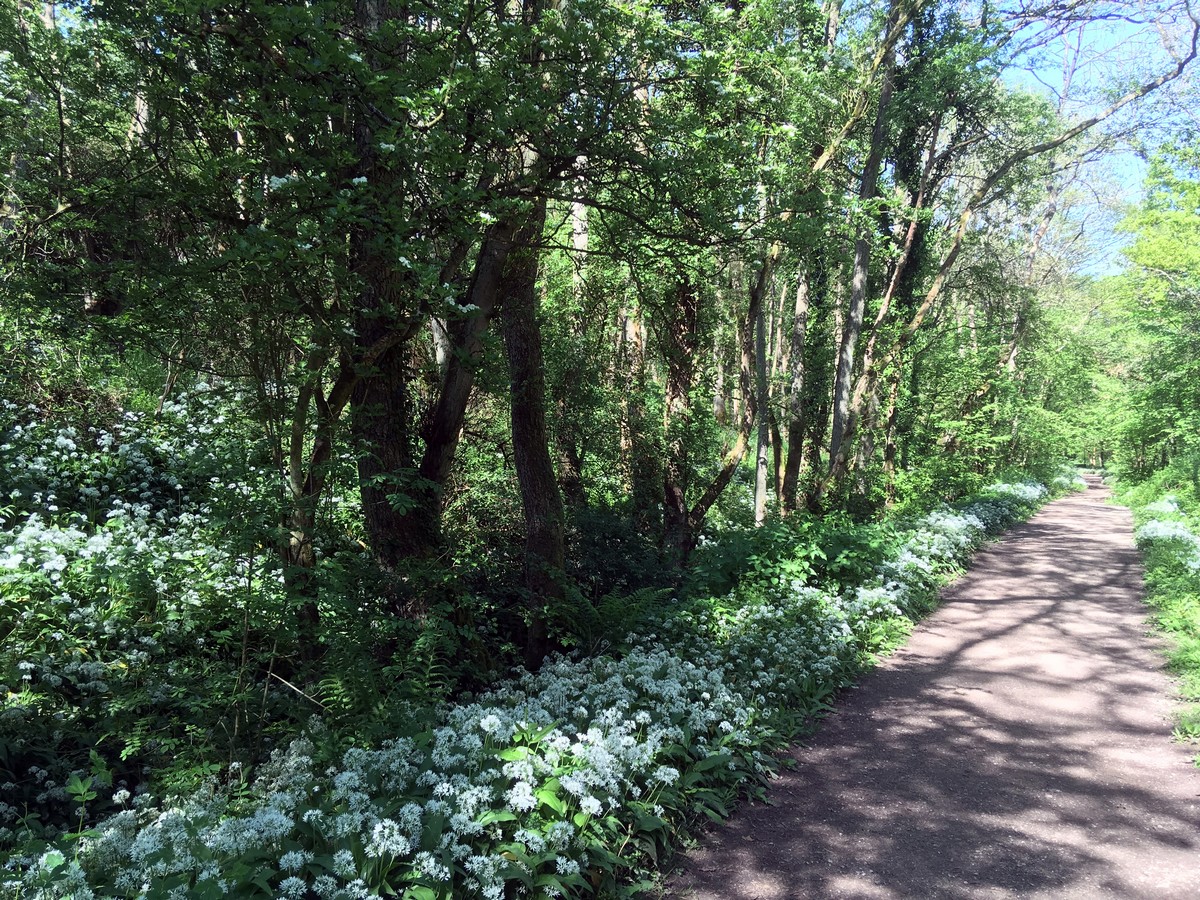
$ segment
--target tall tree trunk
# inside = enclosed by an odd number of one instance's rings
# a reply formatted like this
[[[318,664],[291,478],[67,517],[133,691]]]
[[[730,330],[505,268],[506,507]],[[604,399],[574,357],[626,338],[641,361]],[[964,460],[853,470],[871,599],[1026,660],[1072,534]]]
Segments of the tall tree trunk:
[[[664,498],[664,542],[673,563],[682,566],[686,563],[708,513],[727,487],[746,454],[757,415],[757,397],[754,389],[756,348],[754,323],[758,322],[764,299],[782,248],[777,242],[765,253],[750,292],[747,313],[744,319],[739,317],[740,393],[745,397],[733,444],[724,451],[720,467],[696,500],[688,505],[687,488],[692,474],[686,446],[686,428],[680,427],[691,418],[690,390],[694,382],[697,363],[699,302],[689,283],[682,281],[677,292],[676,319],[669,334],[667,401],[665,405],[665,431],[668,436]]]
[[[454,351],[449,357],[440,389],[423,431],[424,447],[415,478],[406,490],[406,505],[389,523],[391,530],[388,540],[398,558],[431,558],[442,550],[441,515],[444,488],[451,473],[478,364],[483,352],[483,339],[498,304],[500,279],[519,224],[512,220],[504,220],[489,227],[482,242],[462,307],[476,307],[470,315],[461,318],[450,327]]]
[[[773,308],[772,346],[770,367],[771,375],[771,389],[768,393],[774,393],[776,384],[782,386],[785,373],[789,372],[789,343],[790,337],[787,326],[788,317],[786,313],[790,284],[785,281],[781,286],[779,299]],[[770,411],[769,421],[772,457],[772,488],[775,494],[777,514],[783,515],[784,435],[778,410],[773,405]],[[783,397],[787,394],[781,386]]]
[[[903,177],[908,190],[912,216],[907,225],[899,255],[893,263],[887,286],[868,338],[861,362],[861,371],[855,384],[846,414],[840,452],[831,454],[826,482],[835,482],[846,475],[848,457],[858,432],[865,398],[877,403],[879,368],[876,363],[877,345],[881,329],[894,303],[904,309],[913,308],[918,267],[912,263],[925,246],[925,232],[927,225],[919,214],[925,207],[937,158],[937,150],[943,117],[940,112],[934,116],[928,131],[929,136],[924,165],[916,165],[916,149],[906,149],[896,176]],[[874,427],[874,419],[863,434],[864,440],[874,441],[874,436],[864,433]],[[916,137],[909,135],[904,138],[906,148]]]
[[[885,498],[888,507],[894,506],[896,501],[896,488],[895,481],[898,445],[899,400],[900,386],[902,378],[902,370],[899,358],[891,376],[886,417],[883,471],[885,482]]]
[[[361,372],[351,396],[351,430],[357,445],[359,488],[367,540],[376,561],[386,571],[392,572],[413,549],[405,538],[406,510],[410,503],[412,460],[411,408],[406,367],[406,346],[399,344],[380,356],[372,370]],[[349,237],[349,262],[361,285],[356,305],[355,332],[358,347],[372,347],[394,330],[403,327],[406,271],[396,262],[397,252],[382,222],[386,221],[383,209],[351,226]],[[362,178],[376,187],[383,202],[403,202],[397,173],[378,159],[373,121],[365,110],[359,110],[352,126],[357,161],[351,177]],[[386,0],[355,0],[354,23],[361,40],[371,40],[389,15]],[[396,599],[392,598],[397,612],[402,612]]]
[[[873,391],[867,402],[863,425],[863,435],[856,454],[854,468],[856,477],[855,492],[860,495],[865,495],[867,490],[866,471],[875,455],[875,438],[877,421],[879,413],[878,393]]]
[[[573,413],[575,405],[572,400],[573,381],[568,378],[559,378],[553,393],[553,404],[555,412],[553,435],[560,491],[565,501],[574,508],[586,505],[583,476],[584,445],[577,418]],[[586,269],[589,246],[589,210],[582,198],[586,195],[586,184],[581,176],[575,182],[575,196],[570,205],[570,217],[572,244],[572,289],[577,312],[570,317],[572,323],[571,334],[574,339],[583,341],[583,328],[577,324],[583,317],[586,306]],[[581,158],[577,163],[582,166],[587,160]]]
[[[413,548],[404,540],[406,511],[411,501],[413,460],[412,439],[408,429],[413,417],[407,381],[405,348],[398,347],[381,359],[378,371],[360,380],[352,398],[351,428],[359,451],[357,465],[360,495],[368,544],[377,562],[387,571],[394,571]]]
[[[768,360],[767,355],[767,327],[766,304],[761,300],[769,287],[764,283],[760,292],[754,323],[755,354],[754,358],[757,435],[754,500],[755,524],[760,527],[765,524],[766,516],[770,445]]]
[[[313,660],[320,657],[318,587],[315,577],[317,560],[314,543],[319,505],[333,448],[333,432],[337,416],[321,392],[319,358],[310,358],[310,381],[301,387],[293,412],[288,461],[288,483],[290,504],[285,515],[286,540],[282,550],[285,586],[296,607],[299,645],[303,659]],[[310,411],[314,404],[317,422],[312,448],[305,458],[304,445]]]
[[[378,372],[369,374],[374,383],[359,390],[363,408],[381,411],[368,438],[384,446],[365,465],[364,506],[371,508],[368,528],[373,521],[380,530],[370,538],[382,548],[381,559],[385,564],[409,557],[432,557],[441,550],[441,516],[444,489],[451,472],[485,335],[498,304],[501,279],[518,230],[527,225],[525,214],[516,213],[490,225],[482,238],[471,279],[459,306],[464,311],[442,328],[439,342],[448,337],[452,352],[443,355],[445,366],[441,387],[423,431],[425,447],[414,477],[405,486],[402,508],[375,493],[380,477],[409,468],[407,427],[410,420],[405,402],[403,358],[399,353],[377,358]],[[396,254],[377,225],[366,225],[373,232],[366,241],[351,239],[351,250],[365,285],[361,330],[371,331],[371,318],[390,323],[393,331],[402,323],[409,338],[426,319],[413,316],[403,323],[397,322],[399,284],[405,273],[393,262]],[[355,140],[364,174],[372,184],[386,184],[387,168],[374,165],[376,152],[371,118],[363,115],[355,127]],[[355,25],[367,37],[378,31],[391,13],[387,0],[355,0]],[[443,281],[449,282],[465,260],[469,245],[463,241],[451,247],[443,270]],[[518,181],[531,178],[533,158],[518,151],[513,158],[520,163]],[[540,6],[510,9],[531,27]],[[536,66],[541,53],[540,45],[530,44],[530,64]]]
[[[789,354],[790,376],[788,395],[788,408],[787,449],[782,488],[781,504],[784,515],[797,510],[799,477],[803,459],[803,451],[807,430],[805,392],[805,357],[810,301],[810,286],[807,272],[801,267],[797,273],[797,283]]]
[[[620,441],[625,488],[631,501],[634,522],[641,528],[648,529],[652,526],[652,514],[661,499],[662,474],[659,454],[654,451],[651,435],[657,431],[657,425],[651,421],[645,402],[649,388],[648,382],[646,334],[638,312],[633,309],[623,309],[620,314],[618,333],[618,368],[616,385],[621,395]]]
[[[663,431],[666,444],[663,477],[663,542],[665,554],[669,562],[676,566],[684,565],[693,548],[694,537],[692,533],[687,499],[691,470],[689,455],[688,436],[691,415],[690,394],[694,382],[699,342],[698,326],[699,299],[689,280],[681,278],[676,288],[675,301],[671,306],[671,318],[665,327],[667,369],[665,386]]]
[[[719,340],[715,340],[713,350],[713,357],[715,372],[715,378],[713,396],[713,412],[715,421],[720,425],[726,425],[729,420],[729,405],[726,393],[726,380],[725,361],[721,349]]]
[[[783,436],[776,413],[772,410],[769,417],[769,422],[771,437],[773,486],[776,496],[776,507],[777,513],[782,514],[784,448]]]
[[[545,372],[536,288],[538,249],[546,214],[545,201],[539,201],[516,237],[514,250],[509,256],[499,290],[503,301],[502,323],[511,383],[511,419],[514,463],[522,497],[525,522],[524,582],[529,596],[530,625],[525,648],[525,663],[531,670],[539,667],[547,651],[547,608],[563,596],[564,542],[564,512],[549,448],[550,437],[546,421]]]
[[[583,476],[583,457],[579,443],[571,425],[571,413],[568,400],[559,393],[555,400],[557,425],[554,435],[554,442],[556,450],[559,487],[564,500],[573,507],[582,507],[587,505]]]
[[[825,445],[825,437],[830,419],[830,397],[823,396],[814,417],[810,419],[810,427],[807,439],[809,471],[815,473],[822,469],[822,451]],[[811,512],[820,513],[824,495],[819,484],[809,488],[803,498],[805,507]],[[820,386],[827,390],[828,382]]]
[[[861,331],[869,282],[869,270],[872,235],[875,225],[873,219],[865,218],[855,242],[849,305],[843,327],[834,388],[830,451],[831,465],[839,458],[849,419],[852,381],[856,344]],[[886,147],[888,118],[895,78],[895,46],[888,51],[881,68],[882,81],[870,147],[861,177],[859,197],[865,207],[876,196],[879,174]],[[899,17],[903,0],[892,0],[888,22],[889,33],[894,29]]]
[[[367,539],[375,559],[386,571],[393,571],[411,549],[403,537],[413,461],[410,424],[413,420],[406,371],[406,346],[398,345],[381,356],[372,371],[362,372],[351,397],[351,428],[358,450],[359,487]],[[399,327],[403,312],[405,271],[394,262],[395,253],[388,240],[372,223],[352,227],[349,243],[351,265],[362,285],[357,300],[355,328],[358,347],[371,347]],[[354,131],[361,159],[356,171],[374,183],[387,183],[390,178],[375,165],[372,130],[360,121]]]

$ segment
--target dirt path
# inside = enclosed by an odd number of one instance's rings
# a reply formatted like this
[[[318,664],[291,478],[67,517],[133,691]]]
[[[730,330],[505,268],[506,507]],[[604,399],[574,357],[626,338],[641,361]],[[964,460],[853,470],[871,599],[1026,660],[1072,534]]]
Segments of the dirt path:
[[[1191,765],[1186,748],[1170,742],[1171,685],[1146,629],[1139,566],[1128,511],[1105,505],[1105,490],[1094,485],[1087,493],[1061,499],[978,555],[969,573],[945,592],[944,605],[917,630],[908,645],[842,699],[809,748],[792,751],[800,766],[772,785],[772,806],[746,806],[728,825],[709,835],[670,882],[671,896],[738,900],[794,898],[1200,898],[1200,771]]]

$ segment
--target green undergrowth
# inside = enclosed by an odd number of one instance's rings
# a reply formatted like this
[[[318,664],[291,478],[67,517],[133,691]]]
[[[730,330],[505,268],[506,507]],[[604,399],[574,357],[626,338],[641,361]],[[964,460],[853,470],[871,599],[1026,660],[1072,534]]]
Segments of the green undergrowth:
[[[22,897],[403,897],[631,896],[653,884],[654,875],[698,822],[721,821],[744,795],[760,796],[778,763],[772,756],[824,714],[834,693],[902,639],[982,541],[1032,513],[1048,495],[1040,484],[1010,483],[909,520],[868,528],[834,520],[825,528],[801,524],[747,532],[701,549],[688,591],[674,598],[646,594],[636,633],[494,684],[488,692],[409,717],[398,716],[387,740],[347,748],[318,720],[251,772],[236,764],[218,766],[200,789],[162,796],[118,773],[98,754],[61,777],[35,771],[42,803],[67,804],[75,819],[35,830],[11,803],[5,894]],[[70,682],[49,657],[22,662],[16,661],[9,722],[51,701],[48,681]],[[54,564],[70,586],[73,556],[64,543]],[[32,582],[16,579],[27,600]],[[111,696],[113,684],[90,690]],[[10,569],[22,571],[13,549]]]
[[[1147,601],[1154,610],[1154,623],[1170,638],[1169,667],[1178,680],[1180,695],[1185,704],[1177,716],[1176,737],[1200,746],[1200,506],[1196,502],[1196,494],[1185,483],[1180,490],[1151,497],[1145,487],[1128,488],[1120,492],[1121,500],[1132,506],[1137,524],[1137,541],[1144,558]]]
[[[773,755],[825,713],[834,693],[904,638],[980,543],[1033,512],[1049,495],[1044,486],[1011,478],[958,503],[870,525],[835,516],[715,530],[698,548],[684,584],[569,597],[554,624],[562,647],[537,673],[469,674],[459,649],[503,655],[495,595],[481,595],[468,619],[432,606],[422,625],[387,614],[350,541],[323,545],[321,612],[326,652],[317,674],[297,655],[293,601],[270,551],[271,523],[248,520],[245,510],[270,507],[271,467],[236,454],[243,443],[223,419],[216,390],[199,390],[153,417],[129,413],[113,429],[51,425],[28,408],[0,404],[0,458],[8,480],[0,532],[0,897],[291,897],[295,898],[633,896],[698,824],[725,818],[741,797],[761,795],[778,762]]]

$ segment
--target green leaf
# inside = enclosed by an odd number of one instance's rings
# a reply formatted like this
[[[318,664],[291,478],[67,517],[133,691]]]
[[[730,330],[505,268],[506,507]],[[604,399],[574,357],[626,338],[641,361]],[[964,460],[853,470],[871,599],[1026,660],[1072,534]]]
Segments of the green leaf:
[[[81,780],[78,775],[72,774],[68,780],[66,787],[67,792],[78,802],[82,804],[90,801],[96,798],[97,794],[90,789],[94,779],[90,775],[88,778]]]
[[[722,823],[727,817],[727,813],[725,813],[721,810],[715,809],[707,805],[699,805],[701,811],[711,819],[715,823]]]
[[[527,737],[527,741],[531,743],[536,743],[541,741],[557,727],[558,723],[557,721],[546,726],[531,733]]]
[[[441,840],[445,823],[445,816],[439,812],[429,816],[423,825],[421,837],[421,849],[431,851],[435,849]],[[498,816],[507,810],[496,810],[494,814]]]
[[[718,767],[727,765],[731,759],[731,755],[727,753],[718,753],[700,760],[691,767],[694,772],[704,772],[709,771]]]
[[[568,888],[587,888],[587,882],[580,874],[562,875],[555,873],[544,873],[536,877],[533,882],[534,889],[549,887],[554,887],[561,895],[570,896],[571,894]]]
[[[535,797],[545,806],[562,817],[566,815],[566,802],[558,795],[561,785],[557,778],[550,778],[543,787],[535,791]]]
[[[273,895],[275,892],[270,882],[270,875],[266,874],[261,874],[251,878],[251,884],[259,887],[269,894]]]
[[[518,817],[514,812],[508,809],[491,809],[483,812],[477,821],[482,825],[488,825],[500,822],[516,821]]]
[[[652,833],[668,829],[668,823],[660,817],[655,815],[646,813],[638,816],[635,823],[637,830],[641,832]]]

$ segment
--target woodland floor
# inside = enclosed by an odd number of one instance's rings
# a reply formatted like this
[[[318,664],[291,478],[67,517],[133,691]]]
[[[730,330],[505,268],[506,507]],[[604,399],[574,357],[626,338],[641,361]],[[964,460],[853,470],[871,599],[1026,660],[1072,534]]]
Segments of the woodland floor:
[[[842,698],[809,746],[791,751],[799,765],[772,784],[769,805],[748,805],[688,855],[667,885],[670,897],[743,900],[818,898],[1200,898],[1200,772],[1188,758],[1196,751],[1171,742],[1172,685],[1148,627],[1129,512],[1106,504],[1107,491],[1094,482],[1087,492],[1061,499],[978,554],[969,572],[944,592],[942,607],[922,624],[905,646]]]

